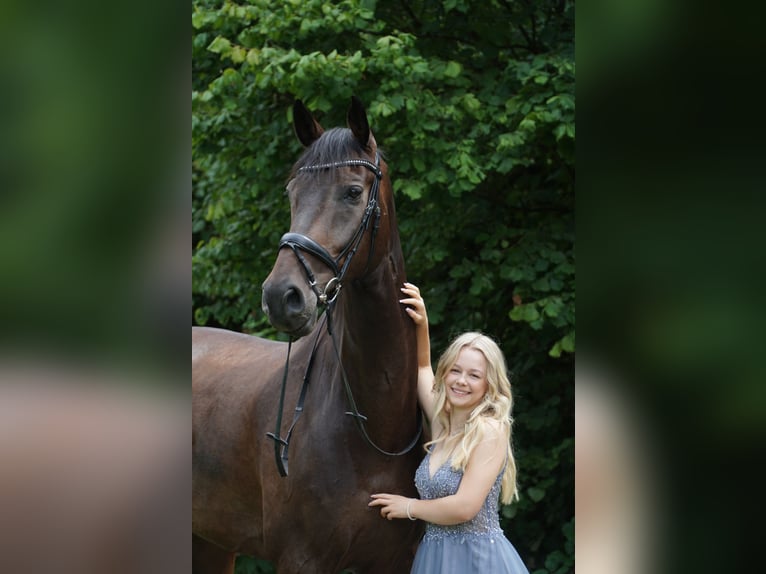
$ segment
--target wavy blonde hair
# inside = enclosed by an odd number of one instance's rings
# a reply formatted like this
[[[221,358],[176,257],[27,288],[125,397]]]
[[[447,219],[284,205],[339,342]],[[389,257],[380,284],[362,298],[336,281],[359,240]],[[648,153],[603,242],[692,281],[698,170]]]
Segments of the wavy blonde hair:
[[[465,348],[471,348],[481,352],[486,361],[486,372],[487,390],[483,400],[470,414],[463,429],[456,436],[462,446],[453,454],[451,467],[455,470],[464,470],[475,446],[483,440],[491,421],[497,421],[507,442],[506,463],[501,485],[501,502],[506,505],[519,498],[516,480],[516,466],[511,444],[511,429],[513,421],[511,414],[513,402],[510,381],[504,356],[499,347],[493,339],[479,332],[466,332],[456,338],[443,353],[439,360],[434,378],[433,391],[436,396],[435,406],[436,418],[443,430],[441,434],[425,445],[429,451],[436,445],[450,439],[450,404],[447,400],[445,378],[456,362],[460,351]]]

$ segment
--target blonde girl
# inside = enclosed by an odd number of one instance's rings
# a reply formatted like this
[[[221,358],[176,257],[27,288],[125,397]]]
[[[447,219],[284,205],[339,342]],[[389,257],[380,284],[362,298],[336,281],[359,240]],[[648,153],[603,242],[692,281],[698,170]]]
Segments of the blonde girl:
[[[518,498],[516,482],[516,465],[511,446],[512,397],[505,359],[497,344],[489,337],[477,332],[463,333],[452,342],[439,360],[435,375],[431,367],[429,331],[425,304],[416,285],[405,283],[402,291],[407,297],[401,300],[416,326],[418,361],[418,396],[420,405],[431,425],[433,440],[426,444],[426,455],[416,472],[415,483],[421,498],[415,499],[388,493],[371,494],[370,507],[379,507],[381,516],[387,519],[403,518],[426,521],[425,535],[418,548],[411,572],[415,574],[463,574],[491,572],[495,574],[529,574],[515,549],[505,536],[499,524],[498,501],[508,504]]]

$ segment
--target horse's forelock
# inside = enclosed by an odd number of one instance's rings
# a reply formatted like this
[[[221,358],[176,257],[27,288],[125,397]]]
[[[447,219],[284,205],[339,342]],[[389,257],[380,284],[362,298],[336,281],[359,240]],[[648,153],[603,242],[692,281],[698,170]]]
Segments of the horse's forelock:
[[[320,138],[307,148],[292,168],[291,178],[296,176],[298,170],[303,167],[332,163],[359,157],[365,155],[365,151],[353,135],[352,131],[347,128],[333,128],[324,132]],[[315,176],[320,175],[322,171],[303,172]]]

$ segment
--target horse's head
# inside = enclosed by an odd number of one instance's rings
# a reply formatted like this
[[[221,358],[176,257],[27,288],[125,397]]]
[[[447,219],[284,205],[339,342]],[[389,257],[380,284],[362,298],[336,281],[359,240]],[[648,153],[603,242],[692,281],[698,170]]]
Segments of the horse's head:
[[[294,127],[296,135],[306,149],[293,168],[287,188],[291,209],[291,231],[282,237],[275,265],[263,285],[262,307],[274,327],[297,338],[312,331],[316,323],[319,304],[332,304],[344,282],[359,278],[376,265],[382,255],[382,249],[375,250],[376,239],[385,240],[377,235],[381,214],[381,187],[390,192],[390,182],[382,182],[385,165],[381,159],[362,103],[353,97],[347,116],[348,128],[335,128],[325,131],[299,100],[294,105]]]

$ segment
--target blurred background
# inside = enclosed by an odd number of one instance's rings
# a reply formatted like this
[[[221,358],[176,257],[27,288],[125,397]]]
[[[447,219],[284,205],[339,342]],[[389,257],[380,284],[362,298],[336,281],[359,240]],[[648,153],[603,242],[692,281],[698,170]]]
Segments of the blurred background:
[[[710,2],[620,0],[612,2],[580,2],[577,7],[578,116],[577,187],[578,259],[577,465],[577,556],[581,572],[742,572],[760,569],[760,549],[753,533],[759,530],[763,476],[759,463],[766,426],[766,371],[762,357],[764,267],[762,217],[766,210],[766,184],[762,170],[764,120],[751,82],[762,75],[764,39],[756,23],[764,8],[748,2],[739,7]],[[620,537],[626,544],[607,547],[605,541]]]
[[[134,572],[189,572],[190,566],[188,338],[190,205],[188,7],[142,2],[11,2],[0,6],[0,509],[0,572],[83,574]]]

